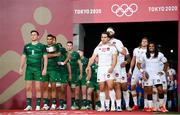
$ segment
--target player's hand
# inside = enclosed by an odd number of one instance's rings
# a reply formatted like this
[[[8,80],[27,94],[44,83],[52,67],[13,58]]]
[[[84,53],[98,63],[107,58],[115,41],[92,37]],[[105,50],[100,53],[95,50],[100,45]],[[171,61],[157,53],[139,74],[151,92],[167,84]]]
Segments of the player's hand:
[[[130,68],[127,74],[127,75],[129,79],[132,75],[132,70]]]
[[[113,67],[109,68],[108,73],[112,73],[113,72],[113,68],[111,68]]]
[[[22,75],[23,75],[23,69],[20,68],[19,70],[19,74]]]
[[[45,76],[46,74],[46,69],[43,69],[42,72],[42,76]]]
[[[162,76],[162,75],[166,73],[164,71],[160,71],[159,73],[158,71],[158,75]]]
[[[142,80],[146,81],[147,79],[144,73],[142,75]]]
[[[86,74],[89,74],[90,68],[90,66],[87,66],[85,72],[86,70]]]
[[[69,76],[69,81],[73,80],[72,79],[72,76],[70,74]]]
[[[82,78],[82,74],[79,75],[79,80],[83,79]]]
[[[123,67],[125,67],[127,63],[127,61],[123,61],[125,62],[122,62],[120,66]]]

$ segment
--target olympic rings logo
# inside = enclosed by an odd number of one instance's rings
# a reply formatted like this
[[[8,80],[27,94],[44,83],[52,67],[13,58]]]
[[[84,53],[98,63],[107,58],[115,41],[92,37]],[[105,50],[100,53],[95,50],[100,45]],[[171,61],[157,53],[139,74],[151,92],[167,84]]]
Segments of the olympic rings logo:
[[[121,17],[125,15],[125,16],[129,16],[128,17],[133,15],[133,13],[137,12],[138,8],[137,4],[133,3],[128,6],[127,4],[125,4],[120,5],[116,4],[112,5],[111,10],[112,12],[116,14],[116,16]]]

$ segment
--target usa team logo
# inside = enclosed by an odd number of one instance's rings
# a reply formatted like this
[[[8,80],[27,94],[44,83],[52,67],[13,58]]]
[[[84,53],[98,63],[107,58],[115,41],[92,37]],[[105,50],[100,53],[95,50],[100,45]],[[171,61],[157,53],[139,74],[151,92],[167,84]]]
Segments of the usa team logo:
[[[115,4],[111,6],[111,11],[118,17],[126,16],[129,17],[133,15],[134,13],[138,11],[138,7],[137,4],[133,3],[129,5],[125,4],[120,4],[122,5]]]

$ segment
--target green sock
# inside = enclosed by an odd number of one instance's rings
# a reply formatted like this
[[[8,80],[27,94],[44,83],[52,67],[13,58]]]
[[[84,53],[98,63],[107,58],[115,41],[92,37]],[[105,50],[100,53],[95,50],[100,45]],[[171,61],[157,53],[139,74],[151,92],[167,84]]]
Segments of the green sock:
[[[62,99],[61,98],[59,102],[61,106],[64,104],[64,100]]]
[[[40,106],[41,98],[36,98],[36,106]]]
[[[28,106],[31,106],[32,104],[32,98],[26,98],[26,102]]]
[[[83,99],[83,106],[86,106],[87,104],[87,100],[85,99]]]
[[[75,98],[71,98],[71,107],[75,102]]]
[[[52,104],[56,104],[56,98],[53,98],[52,100]]]
[[[49,105],[49,99],[47,98],[45,98],[43,99],[44,103],[45,104]]]
[[[97,101],[96,104],[98,107],[101,107],[101,105],[100,101]]]

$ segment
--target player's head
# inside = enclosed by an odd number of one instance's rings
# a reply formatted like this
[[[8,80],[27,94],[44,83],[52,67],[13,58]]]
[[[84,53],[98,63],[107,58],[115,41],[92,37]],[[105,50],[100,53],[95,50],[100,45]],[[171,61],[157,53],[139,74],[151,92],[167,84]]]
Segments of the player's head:
[[[148,58],[150,58],[152,53],[153,53],[155,58],[156,57],[158,56],[158,50],[156,45],[155,42],[151,42],[148,44],[147,53],[146,53]]]
[[[148,43],[148,38],[147,37],[143,37],[141,41],[140,47],[147,47]]]
[[[56,41],[56,36],[53,35],[52,38],[53,36],[53,44],[56,44],[57,40]]]
[[[81,49],[79,49],[78,52],[81,58],[82,57],[84,56],[84,51]]]
[[[115,36],[115,32],[113,27],[108,27],[106,31],[107,32],[109,32],[110,39],[114,37]]]
[[[102,44],[106,44],[109,40],[110,39],[109,34],[109,32],[104,32],[101,34],[101,38]]]
[[[72,41],[68,41],[67,44],[67,49],[68,51],[72,51],[73,49],[73,42]]]
[[[47,45],[51,45],[55,43],[53,41],[54,39],[52,34],[48,34],[47,37]]]
[[[39,39],[39,35],[38,31],[34,30],[33,30],[30,32],[31,36],[31,40],[33,41],[37,41]]]

